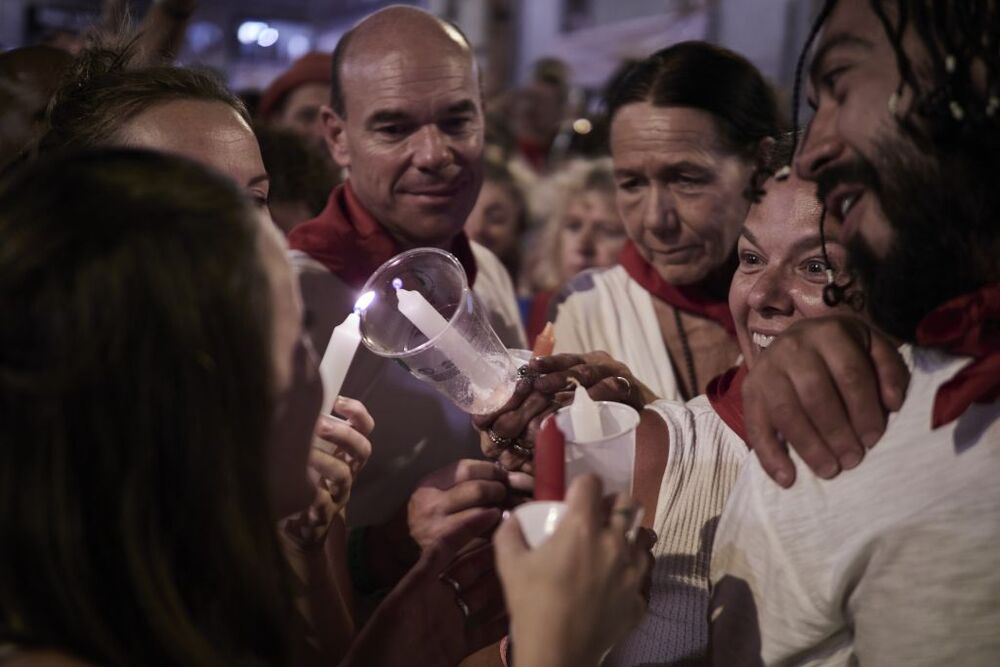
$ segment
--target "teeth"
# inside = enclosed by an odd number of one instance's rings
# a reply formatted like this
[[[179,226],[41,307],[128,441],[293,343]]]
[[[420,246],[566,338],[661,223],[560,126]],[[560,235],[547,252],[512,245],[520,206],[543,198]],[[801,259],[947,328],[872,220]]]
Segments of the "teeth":
[[[850,209],[857,200],[857,195],[845,197],[842,201],[841,206],[841,217],[845,219]]]
[[[752,333],[752,342],[757,346],[762,349],[767,348],[773,341],[775,337],[773,336],[769,336],[758,333]]]

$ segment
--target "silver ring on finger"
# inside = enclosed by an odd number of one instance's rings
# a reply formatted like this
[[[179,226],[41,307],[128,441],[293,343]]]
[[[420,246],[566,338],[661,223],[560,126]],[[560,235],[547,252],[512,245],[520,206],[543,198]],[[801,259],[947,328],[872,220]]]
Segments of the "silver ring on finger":
[[[626,396],[631,396],[633,387],[631,382],[628,378],[618,375],[620,376],[615,376],[615,379],[624,384],[626,391]]]
[[[460,595],[456,594],[455,599],[457,605],[462,613],[465,620],[468,621],[470,616],[470,609],[465,601],[461,597]]]
[[[453,589],[457,598],[461,594],[462,590],[460,585],[458,581],[451,577],[446,574],[439,574],[439,579],[444,583]]]
[[[533,450],[523,446],[523,445],[518,442],[515,442],[510,445],[510,450],[514,453],[521,457],[529,460],[533,458]]]

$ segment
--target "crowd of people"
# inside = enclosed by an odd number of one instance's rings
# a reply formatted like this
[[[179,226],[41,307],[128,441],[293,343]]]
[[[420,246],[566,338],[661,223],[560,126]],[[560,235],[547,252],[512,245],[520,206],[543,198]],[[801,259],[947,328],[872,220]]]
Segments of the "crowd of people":
[[[703,41],[678,42],[621,67],[603,92],[603,112],[581,125],[569,67],[555,58],[540,59],[524,88],[486,100],[473,48],[457,27],[413,6],[391,6],[364,17],[327,53],[306,54],[258,95],[237,94],[206,71],[170,64],[193,3],[156,3],[135,34],[102,29],[74,54],[48,44],[0,52],[0,662],[11,667],[95,665],[441,665],[543,667],[671,665],[995,665],[1000,659],[1000,247],[1000,192],[992,182],[1000,154],[1000,10],[995,0],[824,0],[801,52],[789,115],[757,67],[740,54]],[[424,246],[451,252],[501,343],[515,351],[555,341],[522,368],[512,398],[496,412],[472,417],[402,365],[360,346],[337,397],[325,397],[318,361],[375,270],[401,252]],[[632,493],[606,497],[598,477],[582,476],[565,489],[566,512],[550,539],[532,549],[513,510],[533,495],[536,439],[547,419],[573,398],[573,386],[637,411]],[[813,112],[800,128],[803,101]]]

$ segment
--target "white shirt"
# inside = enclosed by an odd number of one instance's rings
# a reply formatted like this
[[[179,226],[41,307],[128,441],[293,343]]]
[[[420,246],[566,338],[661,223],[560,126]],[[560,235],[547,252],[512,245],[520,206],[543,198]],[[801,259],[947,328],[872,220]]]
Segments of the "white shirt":
[[[641,625],[614,648],[603,665],[616,667],[660,665],[683,665],[703,658],[708,646],[709,568],[715,531],[729,493],[748,454],[747,445],[715,412],[706,396],[699,396],[686,403],[659,400],[647,407],[662,417],[669,431],[670,449],[661,484],[653,527],[658,537],[653,550],[654,559],[650,606]]]
[[[416,378],[398,363],[376,356],[362,345],[358,349],[341,391],[343,395],[360,400],[374,417],[375,427],[371,437],[374,451],[353,486],[348,511],[348,522],[353,527],[384,523],[405,503],[421,478],[460,458],[482,458],[478,434],[469,417],[430,385]],[[332,330],[350,313],[359,294],[317,262],[302,252],[292,252],[291,256],[299,277],[304,302],[312,316],[309,333],[319,355],[325,350]],[[473,242],[471,246],[477,265],[477,276],[473,287],[501,340],[507,347],[523,349],[526,345],[510,277],[498,259],[486,248]]]
[[[955,375],[969,361],[930,350],[913,349],[913,373],[902,410],[890,417],[886,433],[858,467],[828,481],[816,478],[796,455],[797,480],[790,490],[782,490],[767,477],[755,455],[748,458],[730,497],[718,529],[712,563],[713,647],[717,664],[899,665],[992,666],[1000,664],[1000,421],[1000,403],[975,404],[956,421],[932,431],[929,426],[937,387]]]
[[[663,338],[651,294],[628,275],[623,266],[617,266],[604,270],[589,270],[575,276],[564,289],[571,291],[557,306],[557,313],[554,321],[555,353],[605,351],[615,359],[627,365],[636,378],[652,390],[658,397],[675,401],[683,401]]]

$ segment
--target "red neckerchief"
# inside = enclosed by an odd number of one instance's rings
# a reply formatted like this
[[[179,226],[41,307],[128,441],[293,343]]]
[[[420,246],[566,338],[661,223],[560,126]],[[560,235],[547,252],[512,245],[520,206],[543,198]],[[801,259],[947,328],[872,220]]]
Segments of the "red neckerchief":
[[[707,396],[712,407],[722,420],[749,446],[749,442],[745,428],[741,390],[742,384],[748,372],[748,366],[744,363],[737,367],[733,367],[712,380],[707,387]]]
[[[1000,284],[992,284],[972,293],[955,298],[936,308],[919,323],[916,334],[917,342],[920,346],[939,348],[951,354],[972,357],[973,361],[937,390],[933,409],[932,430],[959,418],[973,403],[989,403],[1000,398]]]
[[[323,211],[315,218],[296,226],[288,236],[289,247],[306,253],[322,264],[354,289],[360,289],[376,269],[401,251],[394,238],[364,209],[348,182],[333,190]],[[470,243],[465,233],[461,232],[456,236],[450,249],[465,269],[470,287],[474,284],[477,268]]]
[[[677,286],[666,283],[653,266],[642,257],[632,241],[625,244],[618,261],[625,269],[630,277],[651,294],[680,311],[710,319],[719,324],[735,339],[735,326],[727,300],[715,299],[706,294],[704,290],[697,286]]]

